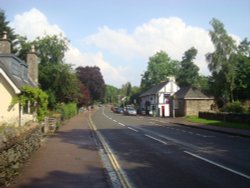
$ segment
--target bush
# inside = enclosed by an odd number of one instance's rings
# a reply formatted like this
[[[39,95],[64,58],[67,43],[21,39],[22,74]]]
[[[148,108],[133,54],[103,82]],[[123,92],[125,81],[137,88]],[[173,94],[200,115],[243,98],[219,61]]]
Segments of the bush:
[[[61,113],[61,116],[62,120],[68,119],[72,117],[77,114],[77,107],[76,103],[70,103],[66,104],[61,104],[57,106],[57,111]]]
[[[234,101],[236,102],[228,103],[227,103],[223,110],[223,111],[227,112],[238,113],[246,113],[247,111],[246,107],[243,106],[240,101]]]

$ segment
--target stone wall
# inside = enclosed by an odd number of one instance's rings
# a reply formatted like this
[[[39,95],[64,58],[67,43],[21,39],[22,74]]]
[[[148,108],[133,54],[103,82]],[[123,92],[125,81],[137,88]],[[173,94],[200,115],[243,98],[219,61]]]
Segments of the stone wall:
[[[176,116],[198,116],[200,110],[201,111],[207,111],[211,110],[211,105],[214,104],[214,100],[212,99],[180,99],[176,100],[176,106],[177,108],[175,112],[176,112]]]
[[[39,148],[41,143],[42,137],[42,133],[40,127],[37,125],[33,125],[29,126],[25,126],[19,130],[8,128],[4,131],[4,134],[0,134],[0,187],[5,185],[5,186],[9,184],[19,172],[20,169],[33,151]]]
[[[228,113],[224,113],[208,112],[199,112],[199,116],[200,118],[209,119],[224,121],[233,122],[245,123],[249,123],[250,125],[250,114],[242,114]]]
[[[211,110],[211,106],[214,102],[214,100],[208,99],[194,99],[190,100],[186,100],[186,114],[184,115],[189,116],[198,116],[200,110],[201,111],[207,111]]]

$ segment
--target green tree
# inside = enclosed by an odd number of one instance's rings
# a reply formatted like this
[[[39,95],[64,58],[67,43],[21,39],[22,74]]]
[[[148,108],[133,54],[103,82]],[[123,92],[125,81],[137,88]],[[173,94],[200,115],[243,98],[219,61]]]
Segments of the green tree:
[[[144,91],[150,88],[152,85],[160,83],[162,81],[168,80],[167,79],[168,76],[177,75],[178,69],[178,62],[173,60],[168,56],[166,52],[162,51],[161,51],[159,52],[158,52],[153,56],[149,58],[147,69],[143,75],[142,74],[141,85],[142,91]]]
[[[235,99],[242,100],[250,99],[249,92],[250,94],[250,41],[249,41],[246,39],[244,39],[240,44],[238,47],[237,51],[236,64],[236,86],[237,86],[234,92]]]
[[[206,54],[206,58],[208,62],[208,67],[212,74],[213,80],[213,84],[214,88],[216,88],[215,92],[215,96],[222,99],[225,102],[234,100],[233,92],[236,86],[235,82],[236,74],[236,61],[235,57],[236,47],[235,41],[229,36],[224,28],[224,25],[218,20],[214,18],[210,23],[214,29],[209,32],[210,36],[215,48],[215,52]]]
[[[68,49],[68,42],[69,42],[67,38],[61,36],[60,34],[59,36],[55,35],[51,36],[48,35],[42,38],[38,37],[35,41],[35,45],[37,48],[37,53],[38,53],[41,60],[41,64],[45,64],[43,65],[50,64],[55,64],[64,63],[64,59],[65,53]]]
[[[37,38],[33,41],[29,41],[24,37],[19,37],[20,44],[20,48],[18,50],[18,56],[25,61],[26,57],[26,53],[31,49],[31,45],[35,45],[37,55],[40,59],[39,68],[39,82],[42,89],[48,93],[49,97],[49,108],[54,109],[57,103],[77,102],[79,98],[80,92],[79,83],[77,78],[75,74],[72,69],[71,65],[65,63],[64,60],[65,53],[68,49],[67,45],[69,41],[61,36],[55,36],[46,36],[42,38]]]
[[[123,96],[127,96],[127,97],[131,96],[132,87],[130,82],[126,82],[128,83],[123,84],[121,89],[121,93]]]
[[[11,49],[14,54],[16,52],[15,49],[18,43],[17,36],[14,32],[14,29],[8,26],[9,24],[8,20],[7,22],[6,19],[5,13],[1,8],[0,10],[0,38],[4,37],[3,36],[3,33],[6,32],[7,32],[8,38],[11,42],[12,43],[11,48],[13,49]]]
[[[196,57],[197,53],[197,49],[196,49],[193,47],[191,48],[185,52],[181,62],[180,63],[180,68],[179,73],[177,79],[178,84],[181,86],[198,86],[199,78],[199,67],[196,65],[195,65],[193,61]]]
[[[198,83],[197,88],[198,88],[204,93],[208,95],[212,95],[210,84],[209,79],[210,81],[209,77],[210,78],[209,76],[199,75],[198,79]]]
[[[118,97],[120,93],[119,94],[119,89],[113,86],[109,85],[105,85],[105,95],[104,100],[105,98],[104,102],[107,103],[118,103]]]
[[[140,104],[140,98],[139,97],[141,93],[141,89],[139,87],[133,86],[131,90],[131,92],[130,101],[128,101],[132,104],[133,104],[137,105]]]

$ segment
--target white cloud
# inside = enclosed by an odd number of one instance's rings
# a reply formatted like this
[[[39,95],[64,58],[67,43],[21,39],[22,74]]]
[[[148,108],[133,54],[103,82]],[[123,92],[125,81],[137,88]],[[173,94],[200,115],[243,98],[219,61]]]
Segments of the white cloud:
[[[73,64],[75,67],[82,66],[97,66],[100,68],[106,84],[110,84],[120,88],[120,84],[126,82],[126,78],[124,76],[123,78],[123,73],[127,71],[127,68],[123,67],[117,67],[111,66],[108,62],[104,60],[103,54],[101,52],[95,53],[83,53],[79,51],[80,50],[72,46],[69,46],[69,50],[66,54],[65,58],[67,63]]]
[[[208,74],[207,64],[205,60],[205,54],[209,52],[213,51],[213,46],[207,31],[202,28],[197,27],[189,26],[183,22],[180,18],[174,17],[169,18],[163,18],[153,19],[148,22],[143,24],[139,26],[129,35],[125,30],[112,30],[106,26],[99,28],[98,33],[92,35],[86,38],[85,40],[88,44],[92,44],[99,48],[104,49],[116,55],[118,55],[122,58],[130,57],[131,59],[139,56],[145,60],[144,65],[147,61],[148,57],[152,56],[158,51],[163,50],[167,52],[172,59],[182,60],[181,59],[185,51],[192,47],[198,48],[198,53],[195,63],[200,67],[202,74]],[[146,65],[142,66],[146,68]]]
[[[64,35],[63,31],[58,25],[49,23],[46,16],[41,12],[35,8],[32,8],[32,9],[28,11],[21,14],[16,15],[13,22],[11,23],[11,27],[15,28],[15,32],[21,35],[28,36],[26,37],[30,40],[34,40],[36,37],[46,35],[44,34],[53,35],[57,35],[61,34]]]
[[[34,40],[37,36],[41,37],[45,35],[61,35],[65,36],[64,32],[58,25],[54,24],[50,24],[47,18],[43,13],[33,7],[32,9],[28,11],[21,14],[16,15],[13,22],[10,24],[12,28],[15,28],[15,32],[21,35],[25,36],[30,40]],[[120,83],[125,83],[127,79],[122,76],[122,72],[126,71],[126,68],[118,67],[113,66],[104,60],[103,54],[101,52],[97,53],[83,53],[77,48],[69,44],[69,50],[66,52],[65,57],[66,62],[74,65],[74,67],[81,66],[97,66],[100,68],[105,80],[106,84],[111,84],[116,86],[120,86]]]
[[[122,56],[126,58],[130,58],[136,54],[134,53],[139,51],[139,47],[137,43],[134,38],[129,36],[126,32],[125,30],[113,30],[106,26],[102,27],[98,29],[99,32],[95,34],[88,36],[85,40],[86,44],[93,44],[99,48],[106,50],[111,51],[119,56]]]
[[[208,33],[205,29],[188,25],[182,20],[176,17],[171,17],[169,18],[164,18],[152,19],[145,23],[136,27],[131,33],[124,29],[115,30],[107,26],[99,27],[98,32],[84,38],[84,47],[87,51],[83,52],[71,44],[65,58],[67,62],[76,66],[99,66],[104,77],[106,83],[119,87],[126,82],[129,81],[134,85],[138,85],[141,79],[140,75],[146,70],[148,58],[153,55],[158,51],[165,50],[172,59],[182,60],[181,59],[185,51],[192,47],[196,48],[198,52],[195,62],[199,67],[201,73],[206,75],[209,74],[205,58],[205,54],[214,50],[213,46]],[[34,7],[33,9],[15,16],[14,21],[10,24],[18,34],[25,35],[30,40],[32,40],[39,36],[41,37],[45,34],[53,35],[57,35],[61,34],[65,36],[64,32],[58,25],[49,23],[49,21],[45,15]],[[240,40],[238,36],[232,35],[234,39]],[[95,47],[95,51],[93,51],[93,46]]]

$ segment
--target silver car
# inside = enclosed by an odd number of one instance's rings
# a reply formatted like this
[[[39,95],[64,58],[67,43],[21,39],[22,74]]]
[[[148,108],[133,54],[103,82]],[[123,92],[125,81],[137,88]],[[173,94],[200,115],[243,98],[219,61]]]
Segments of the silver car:
[[[132,107],[127,107],[126,109],[125,107],[124,114],[127,115],[137,115],[137,111]]]

